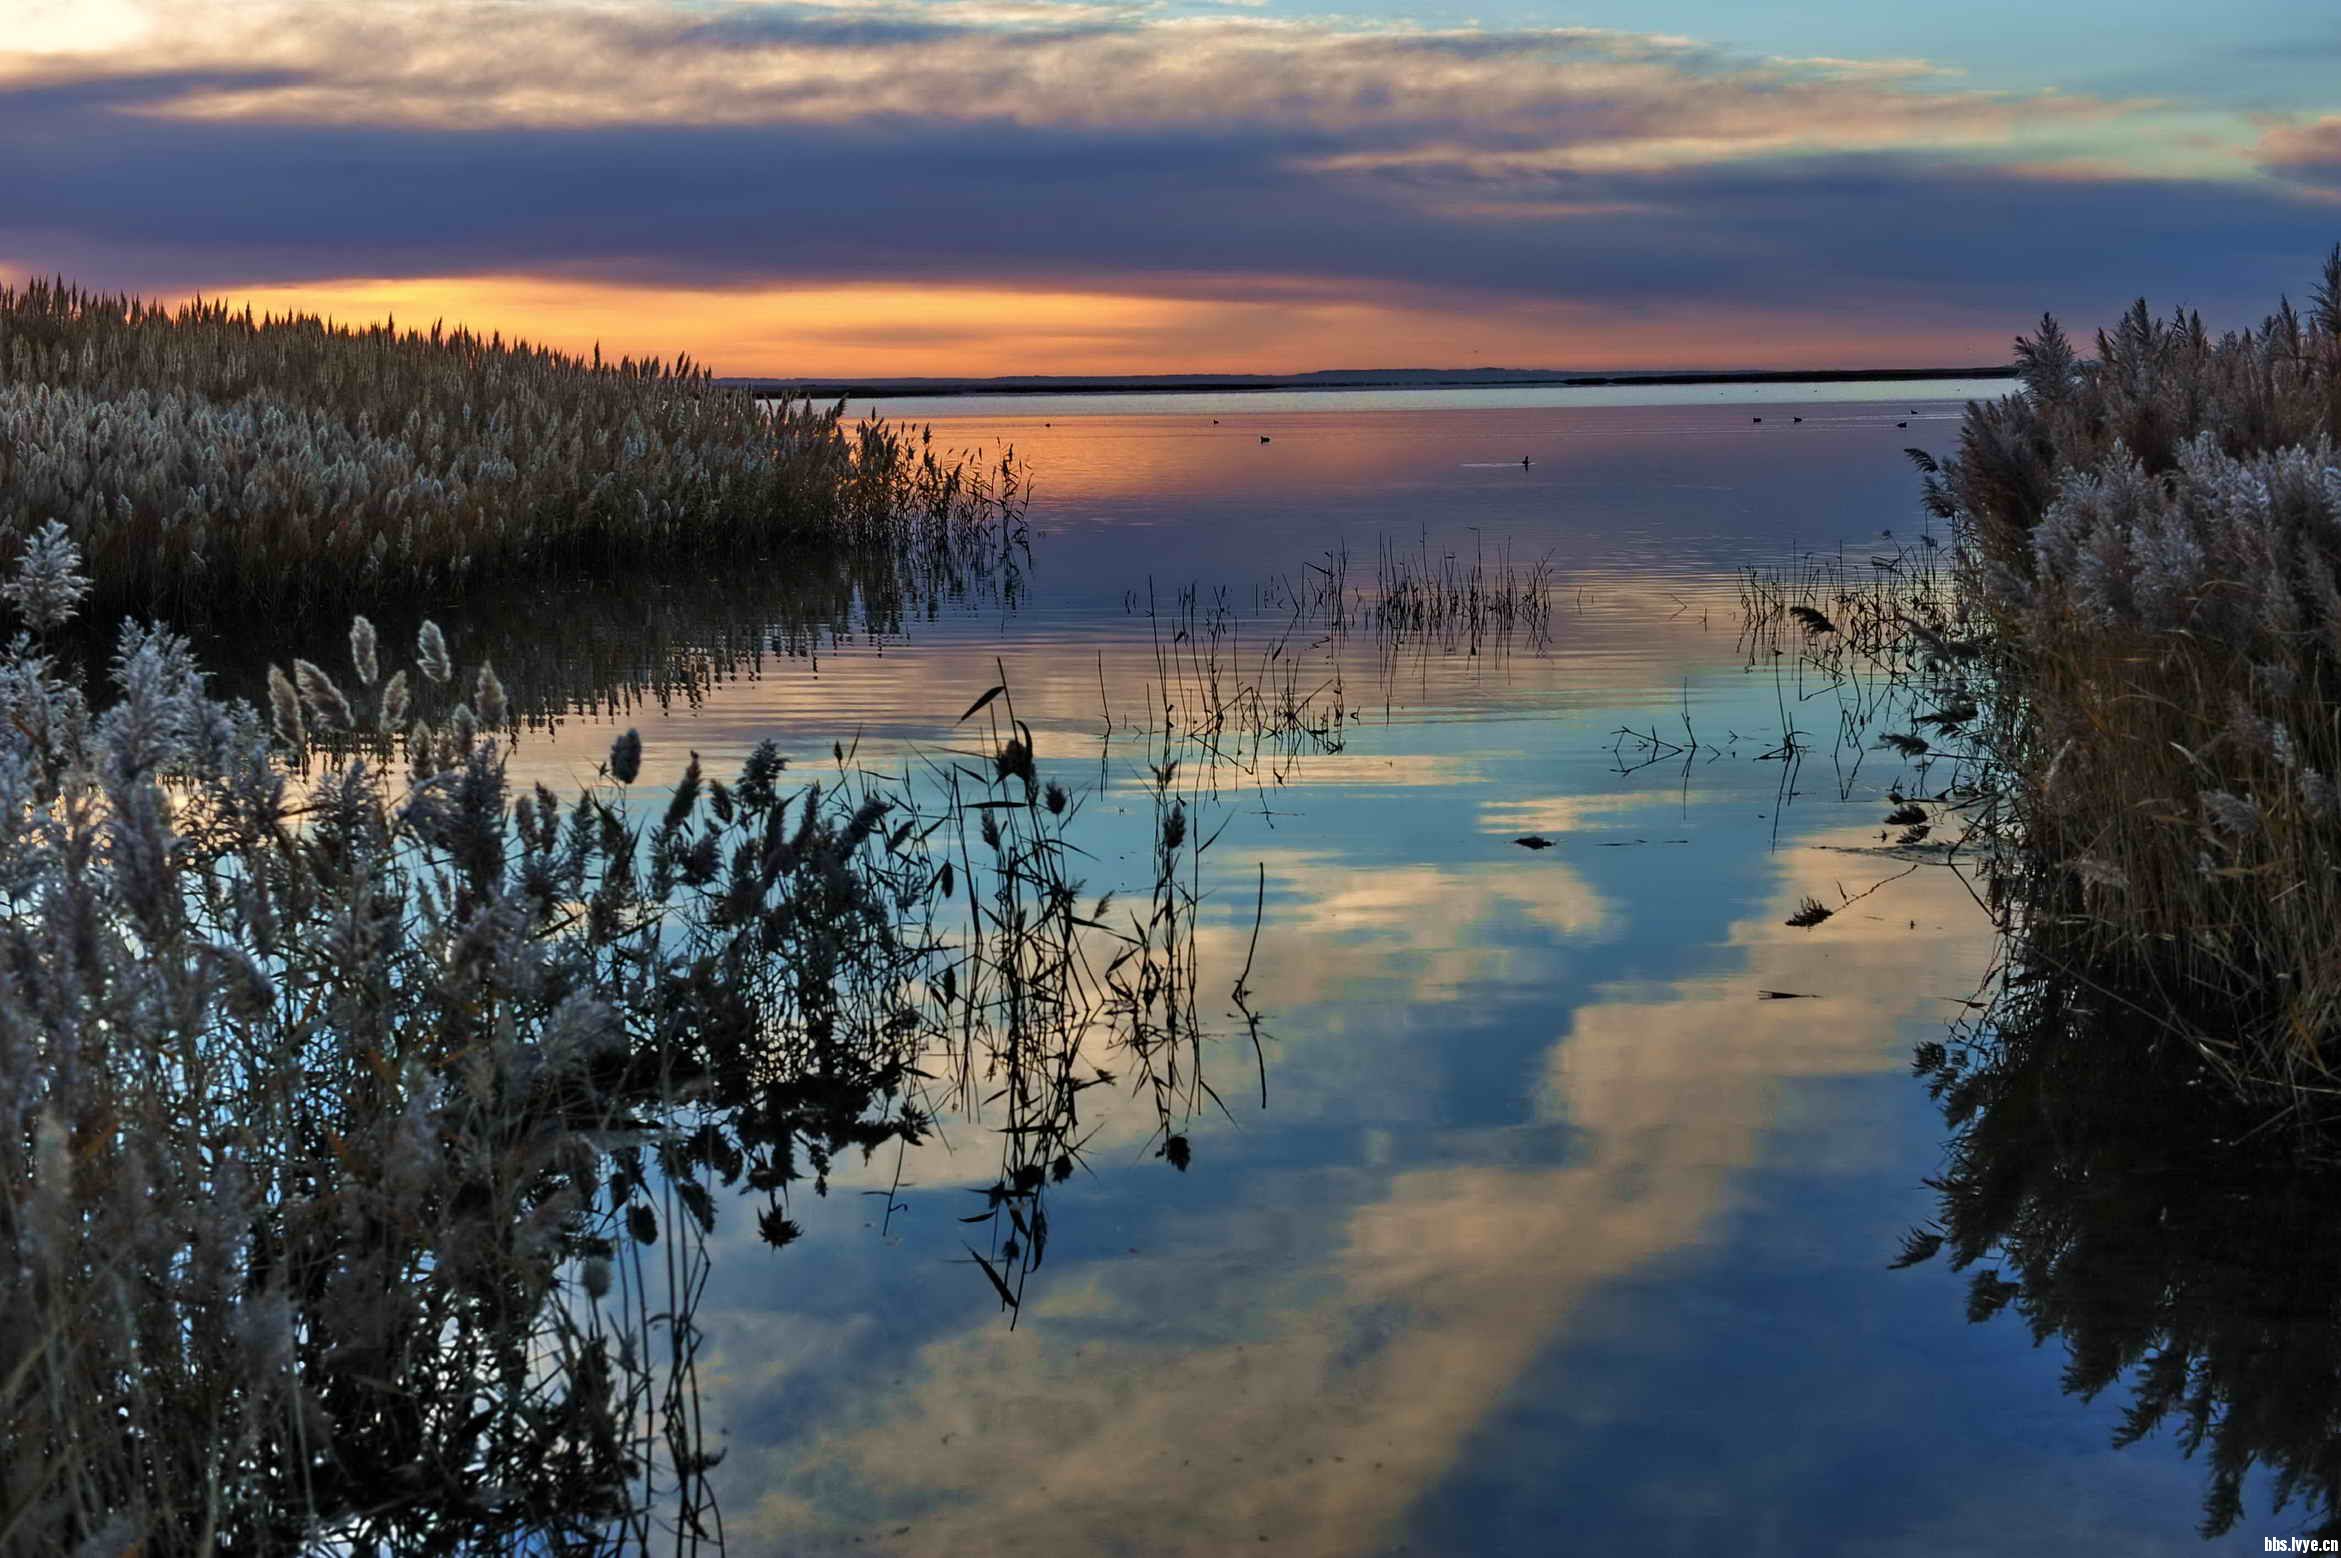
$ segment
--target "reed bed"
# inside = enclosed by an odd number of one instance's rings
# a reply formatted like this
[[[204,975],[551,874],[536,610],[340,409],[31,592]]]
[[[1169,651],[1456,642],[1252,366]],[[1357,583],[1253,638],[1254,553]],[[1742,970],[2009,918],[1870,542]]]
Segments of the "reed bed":
[[[818,549],[777,567],[625,569],[605,578],[566,577],[480,589],[442,620],[495,667],[506,690],[507,736],[550,730],[574,720],[622,721],[644,710],[698,709],[728,683],[757,681],[782,663],[819,665],[835,652],[906,642],[916,628],[953,612],[1014,609],[1021,589],[1021,559],[985,555],[913,560],[885,554]],[[320,624],[297,627],[293,642],[263,645],[214,628],[199,639],[206,667],[224,691],[263,698],[270,651],[334,659],[338,630]],[[397,732],[310,732],[312,743],[394,758]],[[385,638],[410,642],[428,612],[410,601],[375,614]],[[106,646],[84,633],[59,646],[104,675]]]
[[[2007,961],[2028,979],[2079,981],[2096,1007],[2122,1011],[2143,1037],[2176,1040],[2234,1086],[2306,1121],[2332,1103],[2341,1011],[2341,702],[2341,250],[2334,251],[2303,315],[2284,304],[2258,328],[2211,339],[2193,316],[2157,320],[2140,303],[2083,360],[2053,318],[2017,343],[2023,393],[1969,409],[1957,452],[1940,459],[1916,449],[1929,519],[1952,529],[1863,559],[1819,558],[1746,578],[1742,599],[1752,657],[1770,661],[1798,701],[1815,685],[1840,700],[1840,750],[1877,750],[1916,770],[1888,818],[1903,843],[1946,842],[1978,864],[1977,890],[2008,937]]]
[[[1873,755],[1887,764],[1857,788],[1884,800],[1879,852],[1959,868],[2000,931],[1997,956],[1946,1039],[1919,1045],[1915,1062],[1951,1128],[1935,1221],[1910,1233],[1894,1265],[1942,1260],[1966,1274],[1969,1320],[2019,1315],[2035,1342],[2064,1339],[2069,1394],[2124,1393],[2117,1448],[2169,1429],[2185,1453],[2207,1452],[2202,1535],[2232,1535],[2258,1491],[2270,1517],[2292,1512],[2322,1539],[2341,1533],[2341,1472],[2332,1429],[2341,1380],[2332,1302],[2336,1000],[2341,997],[2341,821],[2333,794],[2341,742],[2341,248],[2327,260],[2306,316],[2283,304],[2259,328],[2211,339],[2192,315],[2157,321],[2141,302],[2083,359],[2052,318],[2017,343],[2024,393],[1969,409],[1955,455],[1916,452],[1930,524],[1952,527],[1868,556],[1813,556],[1743,577],[1747,657],[1780,685],[1784,730],[1815,700],[1834,703],[1844,797]],[[1808,899],[1788,921],[1820,934],[1840,906]]]
[[[2331,961],[2341,930],[2332,901],[2341,823],[2321,801],[2332,769],[2341,480],[2333,455],[2335,369],[2341,369],[2341,251],[2335,252],[2307,321],[2283,309],[2259,330],[2208,342],[2192,318],[2160,323],[2135,309],[2084,364],[2051,320],[2021,345],[2025,394],[1969,410],[1958,455],[1915,452],[1929,511],[1919,535],[1745,572],[1740,597],[1747,665],[1779,688],[1783,805],[1794,789],[1787,768],[1833,753],[1840,799],[1877,798],[1877,856],[1890,872],[1938,865],[1960,872],[1999,932],[1996,954],[1944,1038],[1918,1045],[1915,1064],[1950,1127],[1934,1220],[1910,1232],[1893,1265],[1941,1261],[1965,1275],[1969,1321],[2019,1320],[2036,1343],[2062,1338],[2068,1394],[2122,1396],[2117,1449],[2165,1431],[2206,1465],[2201,1534],[2229,1537],[2258,1505],[2328,1538],[2341,1531],[2341,1478],[2332,1429],[2341,1376],[2328,1274],[2334,1270]],[[1620,734],[1633,760],[1721,754],[1689,726]],[[1821,937],[1846,903],[1805,898],[1786,921]]]
[[[2341,1011],[2341,702],[2341,459],[2341,248],[2327,260],[2306,315],[2283,303],[2259,328],[2211,338],[2192,315],[2156,320],[2142,302],[2097,338],[2095,361],[2083,361],[2053,318],[2017,344],[2024,393],[1969,410],[1956,455],[1923,464],[1928,507],[1960,532],[1959,586],[1986,627],[1992,680],[1990,747],[2005,777],[2006,826],[2034,868],[2010,889],[2010,907],[2043,951],[2126,1005],[2141,1025],[2183,1037],[2238,1083],[2272,1086],[2294,1100],[2332,1094]]]
[[[720,1549],[723,1526],[706,1476],[719,1457],[694,1386],[709,1233],[743,1201],[766,1243],[793,1243],[792,1195],[825,1191],[835,1162],[925,1140],[941,1104],[1006,1115],[991,1246],[970,1252],[1011,1307],[1047,1244],[1043,1193],[1080,1163],[1085,1094],[1124,1068],[1157,1115],[1159,1155],[1185,1168],[1191,1115],[1208,1101],[1194,936],[1201,851],[1167,769],[1159,777],[1155,883],[1144,911],[1114,918],[1072,875],[1074,796],[1042,774],[1003,687],[980,702],[1006,716],[981,760],[945,763],[942,799],[922,807],[908,782],[859,772],[842,747],[828,781],[801,781],[768,743],[727,783],[690,764],[665,794],[642,794],[640,738],[615,740],[600,784],[571,800],[508,788],[500,741],[508,700],[491,667],[463,667],[428,623],[402,655],[359,618],[341,672],[303,661],[272,676],[268,712],[212,697],[184,639],[161,629],[125,628],[108,699],[59,674],[40,637],[64,629],[92,589],[62,525],[39,531],[0,593],[25,629],[0,658],[0,713],[22,736],[0,758],[0,1423],[0,1552]],[[398,732],[393,755],[347,737]]]
[[[9,561],[42,522],[61,520],[85,559],[102,617],[133,609],[185,620],[250,607],[299,610],[450,591],[531,569],[766,555],[818,545],[906,554],[1006,550],[1022,541],[1026,476],[1010,451],[990,461],[936,451],[930,433],[843,419],[843,403],[761,402],[685,359],[602,361],[459,330],[337,325],[312,316],[260,317],[213,300],[172,308],[40,281],[0,291],[0,564]]]

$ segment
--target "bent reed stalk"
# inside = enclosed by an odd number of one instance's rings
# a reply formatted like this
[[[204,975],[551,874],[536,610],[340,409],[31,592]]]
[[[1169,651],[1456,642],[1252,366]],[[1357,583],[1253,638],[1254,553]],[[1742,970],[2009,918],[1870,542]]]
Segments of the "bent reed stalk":
[[[9,562],[42,521],[62,520],[86,562],[102,618],[129,609],[185,621],[237,608],[312,609],[454,590],[492,577],[555,565],[602,568],[640,559],[737,558],[817,545],[905,554],[1006,549],[1022,542],[1026,474],[1010,450],[989,461],[937,452],[931,438],[874,419],[848,426],[843,403],[762,402],[689,361],[584,358],[462,329],[342,326],[309,315],[261,316],[202,299],[175,309],[58,282],[0,288],[0,566]]]

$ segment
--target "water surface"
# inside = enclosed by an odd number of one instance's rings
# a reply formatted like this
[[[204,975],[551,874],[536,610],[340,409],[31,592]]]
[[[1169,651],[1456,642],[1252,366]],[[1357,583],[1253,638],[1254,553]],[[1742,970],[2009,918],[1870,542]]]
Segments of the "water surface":
[[[1013,1323],[963,1250],[961,1222],[999,1169],[980,1116],[794,1198],[804,1239],[771,1251],[744,1216],[718,1224],[704,1383],[730,1545],[745,1553],[1730,1551],[1735,1553],[2197,1551],[2202,1474],[2165,1435],[2116,1452],[2119,1401],[2067,1398],[2061,1340],[2036,1345],[2016,1318],[1968,1325],[1966,1275],[1887,1268],[1908,1229],[1933,1217],[1945,1132],[1909,1061],[1976,994],[1991,952],[1989,925],[1952,872],[1904,869],[1880,850],[1897,760],[1837,744],[1838,700],[1790,657],[1751,653],[1738,632],[1739,572],[1814,552],[1853,560],[1913,543],[1923,527],[1905,447],[1948,448],[1964,398],[2003,386],[1926,385],[1105,397],[893,405],[955,448],[1016,448],[1037,481],[1032,555],[1011,583],[872,626],[834,585],[727,578],[541,599],[530,622],[464,622],[520,691],[567,705],[517,747],[516,778],[586,781],[616,729],[640,726],[654,777],[702,752],[718,770],[768,734],[808,763],[890,765],[967,742],[958,712],[1004,678],[1048,776],[1078,794],[1093,889],[1137,884],[1151,848],[1144,730],[1201,709],[1212,683],[1279,687],[1332,719],[1189,761],[1200,826],[1222,828],[1202,870],[1201,1003],[1215,1021],[1244,962],[1267,1022],[1265,1107],[1236,1024],[1205,1053],[1227,1107],[1198,1116],[1183,1172],[1161,1157],[1150,1106],[1098,1088],[1085,1171],[1052,1193],[1053,1241]],[[1369,589],[1386,549],[1441,567],[1447,557],[1549,565],[1550,632],[1401,638],[1291,617],[1320,569]],[[1845,907],[1812,930],[1784,923],[1808,896]],[[1800,767],[1771,757],[1794,730],[1812,747]],[[2297,1524],[2254,1516],[2234,1545]]]

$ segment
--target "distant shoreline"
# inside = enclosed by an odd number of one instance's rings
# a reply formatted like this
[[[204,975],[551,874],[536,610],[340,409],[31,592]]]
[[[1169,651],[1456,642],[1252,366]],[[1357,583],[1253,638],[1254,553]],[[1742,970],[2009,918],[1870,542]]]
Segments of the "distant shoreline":
[[[1262,375],[1082,377],[1021,376],[989,379],[791,379],[748,377],[721,380],[725,384],[748,389],[759,398],[868,399],[1069,394],[1228,393],[1322,390],[1660,386],[1797,383],[1865,383],[2014,377],[2013,364],[1959,367],[1582,374],[1520,370],[1398,370],[1349,373],[1336,371],[1284,376]]]

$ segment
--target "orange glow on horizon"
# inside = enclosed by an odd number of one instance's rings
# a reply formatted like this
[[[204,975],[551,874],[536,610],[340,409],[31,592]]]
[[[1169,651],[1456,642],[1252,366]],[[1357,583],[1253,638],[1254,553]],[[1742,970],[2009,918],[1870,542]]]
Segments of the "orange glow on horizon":
[[[644,287],[551,277],[455,276],[203,288],[203,292],[264,313],[313,313],[354,324],[395,317],[403,327],[427,327],[435,320],[578,352],[671,358],[682,351],[721,375],[811,378],[978,377],[1025,374],[1287,373],[1326,368],[1550,367],[1567,369],[1778,368],[1949,365],[1996,360],[2005,344],[1965,324],[1898,322],[1892,333],[1849,331],[1841,314],[1666,309],[1632,313],[1561,303],[1449,299],[1386,301],[1273,280],[1250,284],[1251,298],[885,283],[723,290]]]

